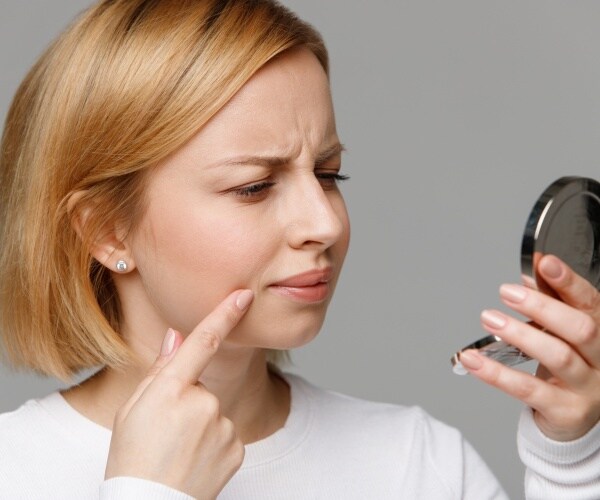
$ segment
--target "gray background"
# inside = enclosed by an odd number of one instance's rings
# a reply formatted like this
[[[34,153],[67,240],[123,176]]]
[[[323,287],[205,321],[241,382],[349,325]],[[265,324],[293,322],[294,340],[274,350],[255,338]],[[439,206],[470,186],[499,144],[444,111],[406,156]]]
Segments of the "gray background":
[[[521,404],[473,379],[452,375],[448,358],[459,347],[484,334],[479,325],[480,309],[500,306],[496,290],[501,282],[519,280],[519,249],[524,222],[535,199],[553,179],[568,174],[599,177],[600,67],[598,63],[600,3],[591,1],[570,2],[509,0],[490,2],[478,0],[430,1],[286,0],[286,4],[322,31],[331,53],[333,91],[340,134],[348,149],[344,169],[353,179],[343,186],[353,226],[352,247],[323,331],[312,344],[295,352],[293,369],[317,384],[369,399],[420,405],[438,418],[461,429],[492,468],[512,498],[523,497],[523,469],[516,454],[515,433]],[[5,116],[11,96],[30,65],[50,39],[89,1],[85,0],[1,0],[0,5],[0,115]],[[9,411],[29,398],[42,396],[63,385],[54,380],[46,380],[0,370],[0,411]]]

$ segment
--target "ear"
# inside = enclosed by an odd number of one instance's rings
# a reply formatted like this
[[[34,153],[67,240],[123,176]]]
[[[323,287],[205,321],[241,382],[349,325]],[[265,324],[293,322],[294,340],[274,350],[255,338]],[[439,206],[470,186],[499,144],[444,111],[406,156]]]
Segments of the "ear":
[[[135,263],[131,252],[125,238],[125,231],[116,224],[108,222],[100,227],[96,237],[90,245],[89,252],[96,260],[110,270],[122,274],[129,272],[135,268]],[[84,240],[83,236],[85,233],[86,224],[89,224],[95,208],[90,202],[81,201],[88,192],[83,190],[75,192],[69,196],[67,204],[67,211],[70,216],[71,224],[81,240]],[[126,264],[125,269],[123,269],[122,262]]]

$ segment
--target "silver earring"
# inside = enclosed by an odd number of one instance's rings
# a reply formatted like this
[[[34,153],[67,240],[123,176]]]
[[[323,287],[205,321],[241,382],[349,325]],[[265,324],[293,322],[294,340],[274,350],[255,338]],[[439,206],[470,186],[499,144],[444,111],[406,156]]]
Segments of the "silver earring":
[[[124,272],[126,271],[128,267],[126,261],[121,259],[116,264],[116,268],[118,272]]]

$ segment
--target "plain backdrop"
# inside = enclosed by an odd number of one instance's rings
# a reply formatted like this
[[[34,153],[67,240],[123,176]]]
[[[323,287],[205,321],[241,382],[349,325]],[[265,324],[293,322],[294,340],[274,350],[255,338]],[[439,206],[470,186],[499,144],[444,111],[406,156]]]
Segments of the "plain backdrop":
[[[478,321],[481,309],[500,306],[497,289],[502,282],[520,281],[519,252],[525,221],[536,198],[549,183],[565,174],[598,177],[600,106],[600,2],[588,1],[374,0],[285,0],[286,4],[321,30],[331,54],[333,91],[339,133],[348,150],[342,169],[353,178],[342,186],[352,221],[352,244],[325,326],[316,341],[293,353],[293,370],[319,385],[368,399],[421,406],[436,417],[462,430],[499,478],[511,498],[523,498],[523,469],[517,457],[515,436],[521,404],[470,377],[452,375],[449,360],[455,350],[485,334]],[[0,114],[4,118],[16,86],[44,47],[89,0],[0,0]],[[29,398],[42,396],[64,385],[57,381],[4,370],[0,371],[0,411],[10,411]]]

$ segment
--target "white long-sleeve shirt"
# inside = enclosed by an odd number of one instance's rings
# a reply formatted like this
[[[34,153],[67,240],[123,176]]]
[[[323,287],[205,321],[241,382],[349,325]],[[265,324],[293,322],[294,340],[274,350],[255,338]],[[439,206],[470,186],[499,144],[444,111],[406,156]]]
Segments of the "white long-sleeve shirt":
[[[525,488],[528,500],[600,500],[600,424],[598,424],[584,436],[576,440],[567,442],[559,442],[551,440],[542,433],[536,425],[530,408],[526,408],[522,413],[519,424],[518,443],[519,455],[526,467],[525,482]]]
[[[506,495],[486,465],[458,431],[432,418],[419,408],[369,402],[316,388],[298,376],[283,374],[291,388],[291,410],[284,427],[263,440],[247,445],[243,465],[221,492],[218,500],[241,499],[400,499],[507,499]],[[103,481],[111,436],[111,431],[89,420],[69,405],[58,391],[43,398],[30,400],[14,411],[0,415],[0,499],[103,499],[191,500],[191,496],[158,483],[137,478],[119,477]],[[519,440],[520,452],[528,466],[526,486],[532,498],[600,498],[600,461],[598,457],[599,432],[596,428],[575,444],[554,443],[541,435],[530,417],[523,415]],[[583,478],[587,482],[581,487],[576,484]],[[578,458],[587,454],[582,464]]]

